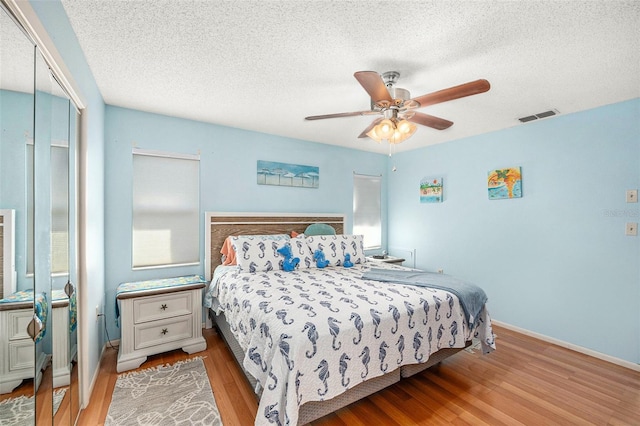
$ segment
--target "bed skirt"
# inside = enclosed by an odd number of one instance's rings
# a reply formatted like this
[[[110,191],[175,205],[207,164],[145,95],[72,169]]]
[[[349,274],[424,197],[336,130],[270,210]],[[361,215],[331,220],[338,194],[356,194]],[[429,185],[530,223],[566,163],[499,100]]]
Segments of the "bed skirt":
[[[307,402],[300,406],[298,424],[303,425],[313,421],[381,390],[401,380],[421,372],[430,367],[439,363],[448,357],[465,348],[443,348],[430,356],[426,363],[406,365],[384,375],[366,381],[329,400],[323,401],[313,401]],[[253,390],[259,388],[256,379],[243,368],[244,353],[231,331],[224,315],[217,315],[209,309],[209,316],[227,344]],[[467,341],[465,347],[471,346],[471,341]],[[255,398],[260,399],[257,393]]]

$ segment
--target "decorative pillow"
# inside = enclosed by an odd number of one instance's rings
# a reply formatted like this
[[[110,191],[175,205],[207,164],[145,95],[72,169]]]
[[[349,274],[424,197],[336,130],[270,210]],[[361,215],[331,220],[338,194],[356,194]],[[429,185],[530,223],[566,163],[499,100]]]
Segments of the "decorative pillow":
[[[289,242],[292,249],[292,253],[293,257],[297,257],[300,259],[299,268],[315,268],[316,264],[313,258],[313,254],[310,249],[304,234],[299,234],[299,236],[292,238]]]
[[[236,260],[240,270],[243,272],[260,272],[280,269],[280,263],[283,259],[277,251],[284,243],[289,241],[290,237],[285,234],[277,234],[273,235],[231,236],[231,242],[236,253]]]
[[[364,252],[362,235],[323,235],[307,237],[307,242],[312,254],[317,250],[321,250],[325,254],[325,259],[329,261],[329,266],[339,266],[343,265],[346,253],[350,253],[350,261],[354,264],[363,264],[366,260]]]
[[[224,242],[220,252],[222,255],[222,265],[235,265],[237,264],[235,251],[231,242],[231,237],[227,237]]]
[[[321,223],[314,223],[305,228],[304,234],[308,236],[327,235],[336,235],[335,229],[331,226],[327,224]]]

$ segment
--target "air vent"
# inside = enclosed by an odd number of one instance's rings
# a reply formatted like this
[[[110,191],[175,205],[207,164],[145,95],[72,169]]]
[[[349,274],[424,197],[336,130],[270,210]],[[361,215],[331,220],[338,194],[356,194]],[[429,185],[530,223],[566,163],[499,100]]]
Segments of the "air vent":
[[[538,118],[534,115],[530,116],[528,116],[520,118],[519,117],[519,121],[523,122],[524,123],[530,121],[536,120]]]
[[[519,118],[518,120],[523,123],[524,123],[538,119],[540,119],[550,117],[558,114],[558,110],[551,110],[547,111],[532,115]]]
[[[542,119],[540,118],[544,118],[556,115],[556,112],[552,110],[544,112],[537,114],[535,114],[536,117]]]

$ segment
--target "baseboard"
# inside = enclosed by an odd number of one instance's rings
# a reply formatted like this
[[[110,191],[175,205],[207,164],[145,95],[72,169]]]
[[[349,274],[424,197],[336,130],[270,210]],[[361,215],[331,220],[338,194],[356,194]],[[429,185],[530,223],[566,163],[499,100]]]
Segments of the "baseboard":
[[[618,358],[605,354],[564,341],[531,331],[512,325],[493,319],[490,321],[495,325],[538,339],[577,352],[596,358],[636,371],[640,372],[640,364],[636,364],[632,362]]]
[[[100,371],[100,362],[101,362],[106,349],[106,344],[103,346],[99,357],[98,366],[95,370],[92,379],[91,379],[88,391],[88,396],[86,400],[86,404],[83,404],[83,405],[82,409],[86,408],[89,404],[91,396],[93,393],[96,381]]]
[[[96,381],[100,371],[100,366],[99,368],[100,363],[102,360],[106,350],[111,345],[115,346],[119,345],[119,339],[115,340],[108,341],[103,345],[99,358],[98,369],[97,367],[92,378],[89,388],[89,399],[93,392]]]

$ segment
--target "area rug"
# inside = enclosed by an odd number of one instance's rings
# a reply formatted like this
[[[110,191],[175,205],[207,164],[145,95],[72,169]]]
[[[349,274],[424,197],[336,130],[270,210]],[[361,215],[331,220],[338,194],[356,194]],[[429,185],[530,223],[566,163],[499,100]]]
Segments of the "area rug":
[[[202,358],[194,358],[189,360],[145,370],[121,374],[116,381],[111,403],[105,422],[105,426],[126,426],[139,425],[152,426],[194,425],[209,426],[222,424]]]
[[[33,397],[21,396],[20,397],[12,398],[0,402],[0,426],[4,426],[33,425],[34,421],[34,401]],[[66,386],[65,388],[61,388],[53,390],[53,410],[54,416],[58,410],[67,390]]]
[[[32,425],[34,421],[34,401],[33,397],[21,396],[20,397],[12,398],[0,402],[0,425]]]

